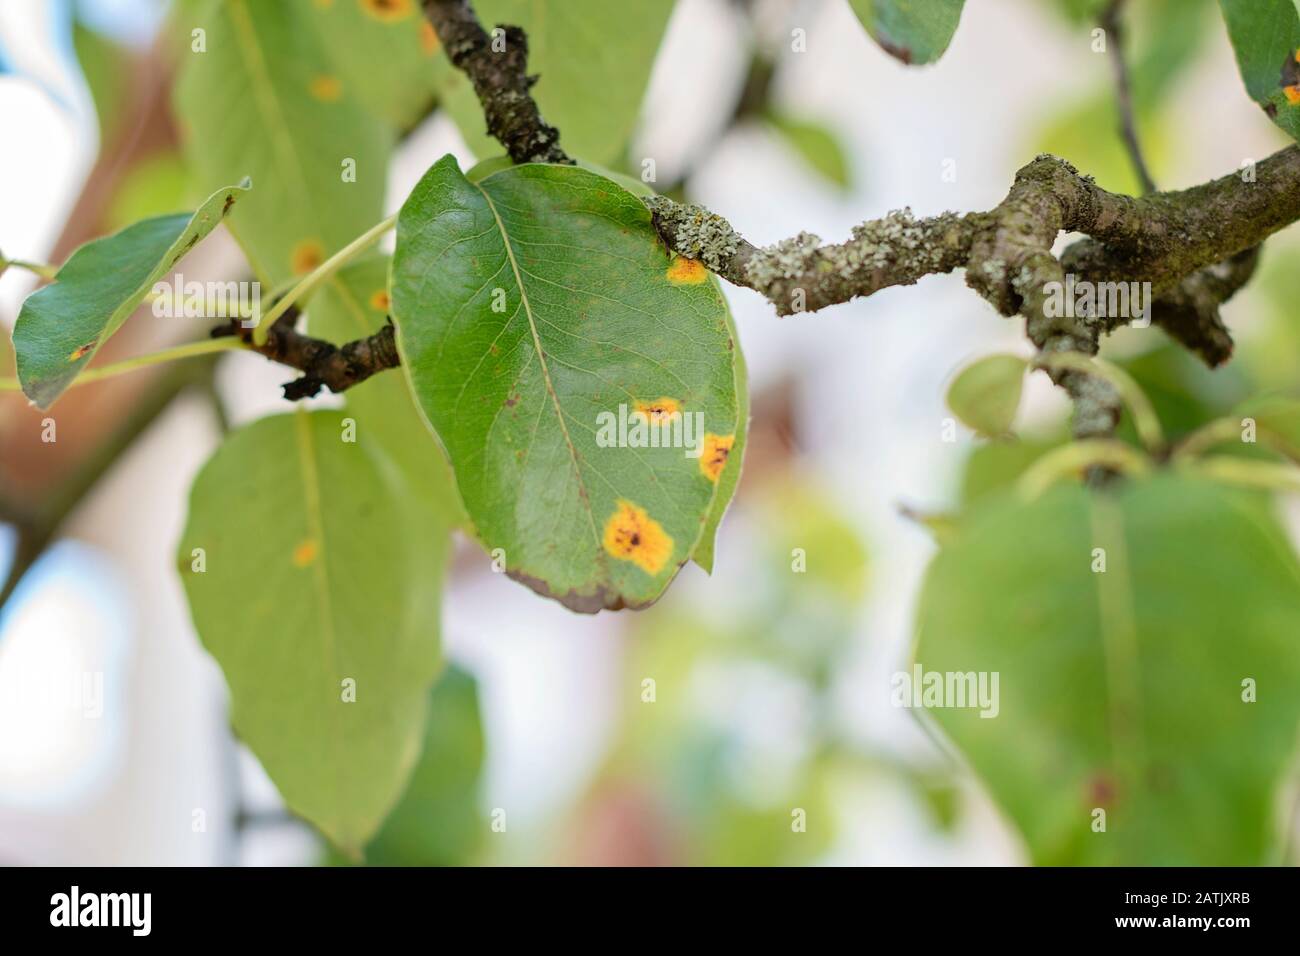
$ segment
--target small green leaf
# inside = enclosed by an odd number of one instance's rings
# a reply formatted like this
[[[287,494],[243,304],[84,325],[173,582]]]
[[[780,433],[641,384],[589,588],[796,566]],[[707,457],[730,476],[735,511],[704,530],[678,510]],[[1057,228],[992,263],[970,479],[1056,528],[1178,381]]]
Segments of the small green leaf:
[[[946,733],[1026,840],[1032,863],[1043,865],[1276,865],[1282,833],[1278,799],[1293,763],[1300,718],[1300,663],[1295,622],[1300,619],[1300,568],[1281,528],[1259,497],[1203,480],[1163,475],[1099,493],[1061,485],[1029,504],[1011,495],[991,498],[964,518],[956,540],[941,551],[928,571],[919,607],[917,653],[906,684],[894,677],[895,704],[923,707]],[[958,699],[955,680],[985,689],[984,701]],[[925,700],[929,677],[954,690]]]
[[[187,157],[199,182],[225,181],[249,174],[257,185],[260,199],[235,211],[228,224],[262,281],[274,286],[306,273],[380,220],[393,132],[367,112],[326,55],[314,31],[293,3],[228,0],[208,5],[190,19],[193,28],[205,30],[202,52],[186,33],[174,96]]]
[[[385,453],[402,469],[414,493],[450,528],[467,523],[445,453],[420,413],[404,375],[395,370],[375,376],[347,390],[343,397],[349,414],[357,420],[359,433],[373,437]],[[306,311],[309,333],[338,344],[369,336],[386,325],[390,306],[388,288],[389,257],[376,254],[345,266],[329,278],[312,299]]]
[[[1244,83],[1249,94],[1277,124],[1294,138],[1300,141],[1300,6],[1292,0],[1219,0]]]
[[[522,26],[528,37],[528,73],[540,76],[533,92],[544,119],[561,130],[561,144],[570,155],[600,163],[618,163],[634,131],[660,43],[674,5],[673,0],[638,0],[634,3],[612,3],[607,0],[566,0],[542,4],[532,0],[476,0],[474,7],[486,30],[496,23]],[[445,105],[477,156],[490,156],[501,148],[486,135],[482,111],[467,78],[457,71],[451,71],[446,88]]]
[[[836,136],[824,125],[797,120],[787,116],[774,114],[767,117],[768,123],[808,164],[811,168],[828,181],[842,188],[847,188],[850,184],[848,161]]]
[[[42,409],[48,408],[90,362],[104,342],[115,333],[150,292],[155,282],[172,271],[179,260],[220,223],[239,197],[252,185],[247,181],[215,191],[194,213],[182,213],[143,220],[113,235],[90,242],[76,250],[59,271],[54,282],[26,298],[13,331],[19,374],[24,393]]]
[[[233,728],[258,757],[291,810],[307,819],[353,857],[375,832],[401,794],[419,755],[429,690],[440,668],[438,610],[442,573],[448,551],[448,536],[423,509],[409,506],[396,471],[359,428],[350,442],[345,417],[337,412],[299,412],[260,420],[231,434],[196,478],[177,558],[198,636],[223,670],[230,689]]]
[[[486,832],[479,800],[484,743],[477,685],[472,675],[450,665],[431,690],[422,752],[402,798],[365,849],[364,860],[370,866],[447,866],[471,864]],[[341,855],[332,855],[331,863],[347,862]]]
[[[885,51],[906,64],[925,64],[937,61],[947,48],[959,22],[965,0],[850,0],[850,5],[869,33]]]
[[[1010,430],[1019,406],[1027,362],[1020,357],[1009,355],[993,355],[976,361],[961,371],[951,385],[947,397],[948,406],[962,422],[982,435],[993,437],[1004,435]]]
[[[644,606],[655,600],[694,551],[709,520],[720,476],[739,464],[730,461],[738,425],[736,347],[720,292],[700,263],[668,256],[642,202],[617,184],[580,167],[533,165],[510,167],[471,183],[449,155],[432,167],[411,194],[399,215],[390,289],[404,365],[419,403],[449,454],[466,509],[485,548],[503,550],[509,574],[578,611]],[[676,447],[637,447],[652,420],[676,433]]]

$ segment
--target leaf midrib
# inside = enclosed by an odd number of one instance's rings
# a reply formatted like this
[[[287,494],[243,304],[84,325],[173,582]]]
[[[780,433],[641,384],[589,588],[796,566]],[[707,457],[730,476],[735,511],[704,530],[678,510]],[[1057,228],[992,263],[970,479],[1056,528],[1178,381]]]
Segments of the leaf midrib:
[[[574,472],[595,545],[597,560],[603,564],[603,557],[600,551],[600,537],[597,530],[589,496],[582,478],[580,462],[571,436],[566,425],[563,412],[548,367],[545,354],[519,266],[515,256],[509,235],[493,201],[487,191],[478,183],[470,182],[484,198],[497,226],[519,291],[539,362],[544,384],[552,402],[558,423],[568,449]]]

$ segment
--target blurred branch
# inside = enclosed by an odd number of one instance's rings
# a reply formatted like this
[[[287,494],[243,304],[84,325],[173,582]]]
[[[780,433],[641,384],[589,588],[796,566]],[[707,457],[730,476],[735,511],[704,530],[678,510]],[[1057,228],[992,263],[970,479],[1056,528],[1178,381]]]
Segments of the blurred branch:
[[[1130,74],[1123,48],[1122,12],[1127,0],[1112,0],[1101,14],[1100,25],[1109,36],[1109,51],[1116,90],[1117,107],[1120,115],[1120,134],[1144,194],[1156,192],[1157,188],[1145,160],[1137,133],[1132,99]]]

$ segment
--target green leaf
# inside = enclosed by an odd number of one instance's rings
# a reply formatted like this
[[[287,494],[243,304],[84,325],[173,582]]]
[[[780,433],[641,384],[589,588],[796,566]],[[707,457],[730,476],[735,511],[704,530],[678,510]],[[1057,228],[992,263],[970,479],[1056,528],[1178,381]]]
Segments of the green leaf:
[[[181,123],[186,154],[200,182],[251,176],[259,189],[259,201],[236,210],[229,225],[262,280],[273,286],[309,271],[382,218],[382,206],[392,135],[379,118],[368,115],[325,55],[314,32],[292,4],[224,0],[194,17],[193,29],[205,29],[205,51],[183,50],[174,103]],[[355,163],[355,182],[345,176]]]
[[[105,340],[115,333],[150,292],[155,282],[171,272],[178,261],[219,224],[250,185],[247,181],[215,191],[194,213],[181,213],[144,220],[112,235],[81,246],[58,271],[55,281],[26,298],[13,331],[18,373],[25,395],[43,409],[48,408],[91,361]]]
[[[997,715],[986,720],[978,707],[927,707],[1024,836],[1035,864],[1248,865],[1276,862],[1281,820],[1275,802],[1291,765],[1300,718],[1300,659],[1295,622],[1300,619],[1300,568],[1280,528],[1258,498],[1202,480],[1165,475],[1126,483],[1114,495],[1061,486],[1028,505],[1011,495],[992,500],[965,518],[957,541],[939,553],[928,572],[920,604],[916,661],[926,674],[998,674]],[[1246,678],[1257,682],[1257,701],[1243,700]],[[1095,809],[1106,810],[1105,832],[1094,832]]]
[[[419,0],[354,0],[325,4],[315,0],[293,0],[302,19],[312,24],[344,84],[370,113],[382,116],[397,128],[405,128],[428,111],[452,68],[441,48],[433,27],[423,15]]]
[[[407,507],[396,470],[358,428],[355,442],[345,441],[345,418],[337,412],[300,412],[260,420],[231,434],[196,478],[177,558],[198,636],[223,670],[230,689],[233,727],[260,760],[291,810],[313,823],[342,849],[354,856],[376,831],[401,794],[419,754],[429,690],[439,669],[438,601],[449,539],[421,509]]]
[[[806,122],[782,115],[774,114],[766,117],[769,124],[804,160],[815,171],[826,180],[842,188],[847,188],[850,184],[848,161],[836,136],[824,125]]]
[[[1300,141],[1300,7],[1292,0],[1219,0],[1244,83],[1249,94],[1279,126],[1294,138]]]
[[[600,163],[619,162],[636,126],[658,48],[673,8],[673,0],[639,0],[635,3],[612,3],[607,0],[570,0],[542,4],[531,0],[476,0],[474,7],[486,30],[495,23],[522,26],[528,35],[528,71],[541,77],[532,91],[545,119],[561,130],[561,144],[570,155]],[[467,78],[458,71],[451,71],[446,91],[446,106],[477,156],[490,156],[501,148],[487,137],[482,112]]]
[[[405,377],[398,370],[377,375],[346,391],[344,398],[349,414],[357,420],[359,434],[369,435],[402,470],[416,495],[437,514],[447,529],[467,523],[445,452],[419,412]],[[389,258],[385,255],[374,255],[347,265],[329,278],[313,298],[306,313],[310,333],[339,345],[375,333],[388,321],[388,282]]]
[[[974,362],[961,371],[950,386],[947,397],[948,406],[963,423],[983,435],[995,437],[1009,432],[1019,406],[1027,362],[1020,357],[1009,355],[992,355]]]
[[[885,51],[906,64],[925,64],[937,61],[947,48],[956,30],[965,0],[849,0],[850,5],[868,32]]]
[[[668,257],[642,202],[617,184],[580,167],[536,165],[515,166],[471,183],[449,155],[432,167],[410,195],[399,216],[390,292],[404,363],[418,402],[448,451],[467,512],[486,548],[504,550],[506,568],[518,580],[578,611],[646,606],[660,595],[702,536],[738,425],[735,348],[724,301],[701,264]],[[651,417],[690,434],[701,455],[689,458],[686,447],[631,447]],[[630,440],[609,447],[608,419],[621,414]]]
[[[453,666],[446,669],[429,694],[429,707],[422,752],[404,795],[365,850],[365,863],[374,866],[446,866],[470,864],[483,839],[485,828],[479,802],[480,777],[485,753],[477,686],[473,676]],[[335,854],[330,862],[342,863],[347,861]]]

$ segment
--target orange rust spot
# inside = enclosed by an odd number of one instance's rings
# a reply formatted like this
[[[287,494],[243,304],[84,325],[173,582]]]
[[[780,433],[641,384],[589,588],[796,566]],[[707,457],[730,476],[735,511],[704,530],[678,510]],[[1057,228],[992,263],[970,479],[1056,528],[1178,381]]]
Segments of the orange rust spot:
[[[291,269],[296,274],[304,274],[310,272],[322,264],[325,258],[324,249],[320,241],[313,239],[307,239],[297,244],[291,254]]]
[[[658,574],[668,561],[673,551],[673,541],[660,524],[649,516],[646,510],[622,499],[605,525],[603,540],[604,549],[616,558],[631,561],[651,576]]]
[[[670,422],[681,413],[681,405],[677,400],[670,397],[662,397],[653,401],[636,401],[633,413],[644,418],[651,424],[657,425]]]
[[[292,560],[295,567],[304,568],[310,565],[316,560],[319,550],[317,543],[311,539],[306,539],[297,545],[293,553]]]
[[[387,312],[390,305],[390,299],[389,295],[385,289],[381,289],[374,292],[369,299],[370,306],[378,311]]]
[[[703,264],[697,260],[676,256],[670,264],[666,274],[669,281],[676,285],[691,285],[703,283],[707,279],[708,273]]]
[[[334,102],[340,99],[342,92],[342,85],[338,78],[331,75],[322,74],[314,77],[309,84],[309,89],[312,96],[323,102]]]
[[[360,6],[363,11],[371,16],[384,22],[394,22],[404,18],[411,14],[413,10],[411,0],[360,0]]]
[[[71,363],[79,360],[92,351],[97,343],[96,339],[73,350],[69,355],[67,361]]]
[[[1292,105],[1300,105],[1300,85],[1284,87],[1283,91],[1288,101]]]
[[[699,458],[699,466],[702,473],[712,482],[717,482],[727,462],[735,440],[735,435],[719,436],[708,432],[705,436],[701,454]]]
[[[422,50],[425,55],[432,56],[440,49],[440,42],[436,32],[431,24],[426,20],[421,22],[420,31],[420,42]]]

